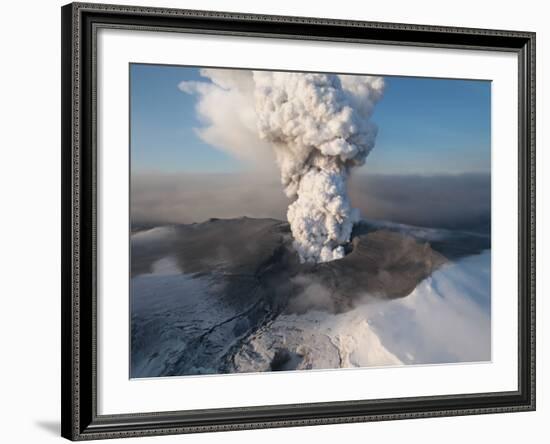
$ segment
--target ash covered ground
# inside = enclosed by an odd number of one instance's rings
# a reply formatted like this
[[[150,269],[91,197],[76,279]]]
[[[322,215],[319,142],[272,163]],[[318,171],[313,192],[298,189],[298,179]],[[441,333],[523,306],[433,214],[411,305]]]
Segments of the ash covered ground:
[[[232,219],[212,219],[204,223],[134,227],[131,237],[131,378],[185,375],[297,370],[481,361],[490,360],[490,235],[481,233],[420,227],[366,220],[355,225],[345,258],[329,262],[301,264],[294,248],[288,223],[273,219],[236,218]]]

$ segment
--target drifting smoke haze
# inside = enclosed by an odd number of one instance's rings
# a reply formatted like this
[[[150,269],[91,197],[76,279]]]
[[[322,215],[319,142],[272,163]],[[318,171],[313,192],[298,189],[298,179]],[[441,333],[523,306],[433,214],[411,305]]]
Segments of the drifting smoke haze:
[[[382,77],[257,71],[214,70],[204,69],[200,74],[213,82],[182,82],[179,87],[185,92],[199,95],[198,112],[206,125],[197,132],[203,140],[228,151],[240,158],[256,160],[266,151],[266,144],[272,148],[278,165],[285,194],[294,201],[288,207],[287,216],[294,239],[294,245],[302,262],[324,262],[344,257],[344,244],[349,242],[354,223],[360,219],[359,211],[353,208],[347,194],[347,181],[351,168],[362,165],[374,145],[377,129],[370,119],[374,106],[383,94],[384,82]]]
[[[136,226],[203,222],[211,218],[236,218],[241,217],[285,219],[289,199],[284,194],[276,173],[254,174],[177,174],[134,172],[132,176],[131,202],[132,222]],[[400,175],[377,175],[355,174],[349,182],[349,193],[352,204],[358,209],[363,217],[419,226],[479,231],[487,234],[490,229],[491,190],[489,174],[471,174],[432,176]]]

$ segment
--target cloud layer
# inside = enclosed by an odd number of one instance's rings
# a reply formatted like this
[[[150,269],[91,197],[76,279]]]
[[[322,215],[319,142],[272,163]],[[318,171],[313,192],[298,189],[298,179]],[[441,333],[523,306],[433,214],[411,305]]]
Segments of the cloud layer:
[[[131,193],[132,225],[200,222],[213,218],[231,218],[244,216],[261,218],[266,217],[285,220],[289,200],[284,194],[276,174],[163,174],[150,172],[132,174]],[[489,175],[471,174],[452,176],[382,176],[361,174],[352,177],[349,187],[352,205],[359,209],[362,217],[387,220],[412,225],[488,231],[490,227],[491,189]]]

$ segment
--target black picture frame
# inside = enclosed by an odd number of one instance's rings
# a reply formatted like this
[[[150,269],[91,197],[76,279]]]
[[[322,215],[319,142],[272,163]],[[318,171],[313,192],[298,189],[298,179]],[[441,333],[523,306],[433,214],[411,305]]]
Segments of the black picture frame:
[[[61,62],[62,79],[62,331],[62,437],[77,440],[308,425],[524,411],[535,410],[535,33],[525,32],[293,17],[94,4],[74,3],[62,7]],[[200,33],[362,43],[368,43],[513,52],[517,55],[519,70],[519,132],[518,147],[519,169],[519,230],[518,385],[518,391],[458,395],[252,407],[110,415],[97,415],[96,342],[96,176],[96,119],[95,48],[96,30],[101,27]]]

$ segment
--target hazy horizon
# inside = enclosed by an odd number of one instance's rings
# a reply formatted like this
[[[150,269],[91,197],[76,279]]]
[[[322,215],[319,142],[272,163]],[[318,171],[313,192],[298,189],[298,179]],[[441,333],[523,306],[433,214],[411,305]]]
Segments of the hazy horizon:
[[[284,194],[278,177],[252,173],[182,173],[134,172],[132,176],[131,197],[132,225],[151,224],[197,223],[213,218],[234,218],[242,216],[286,220],[287,205],[291,202]],[[360,210],[362,217],[428,227],[472,230],[486,232],[490,229],[491,213],[491,190],[489,174],[467,174],[426,176],[406,175],[354,174],[348,184],[351,203]]]

